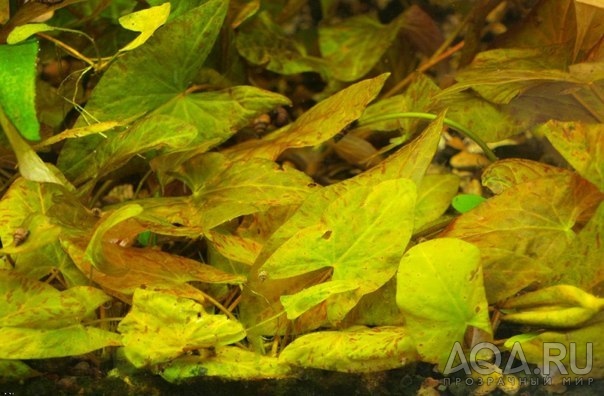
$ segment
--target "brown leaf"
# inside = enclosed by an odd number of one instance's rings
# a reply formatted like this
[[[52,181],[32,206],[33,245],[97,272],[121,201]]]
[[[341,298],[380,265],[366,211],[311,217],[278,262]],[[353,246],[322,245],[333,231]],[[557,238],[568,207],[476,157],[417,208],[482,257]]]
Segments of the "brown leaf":
[[[103,242],[103,252],[106,260],[117,268],[121,269],[120,275],[114,276],[103,273],[93,268],[90,262],[84,257],[84,252],[87,241],[80,239],[62,240],[63,245],[80,270],[109,293],[127,302],[136,288],[141,287],[169,290],[176,295],[203,301],[204,297],[200,290],[188,284],[187,282],[196,281],[207,283],[227,283],[238,284],[245,281],[245,277],[221,271],[213,267],[194,260],[149,248],[143,248],[121,247],[113,243]]]
[[[590,183],[570,172],[566,174],[542,177],[509,187],[499,195],[490,199],[456,219],[440,236],[445,237],[457,237],[474,244],[480,248],[485,279],[485,287],[489,301],[494,302],[501,300],[536,282],[547,282],[552,275],[551,271],[546,265],[561,256],[576,237],[576,233],[591,217],[604,196]]]

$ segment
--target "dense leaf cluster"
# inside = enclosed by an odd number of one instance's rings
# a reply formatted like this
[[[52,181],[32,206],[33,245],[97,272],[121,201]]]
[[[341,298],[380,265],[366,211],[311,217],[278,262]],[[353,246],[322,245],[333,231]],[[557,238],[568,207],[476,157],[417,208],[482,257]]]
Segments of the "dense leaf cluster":
[[[512,2],[481,2],[467,9],[440,10],[465,18],[446,37],[430,14],[415,4],[388,19],[373,10],[356,9],[346,18],[343,1],[208,1],[86,2],[67,0],[50,5],[32,1],[0,15],[0,115],[4,191],[0,205],[1,267],[0,340],[0,374],[6,379],[22,379],[37,374],[20,360],[75,356],[114,346],[134,367],[148,369],[173,382],[204,375],[238,379],[295,377],[301,367],[354,372],[384,371],[421,360],[444,369],[455,341],[468,347],[497,340],[500,321],[523,324],[499,344],[504,351],[521,345],[530,364],[542,363],[544,342],[594,344],[592,378],[604,376],[603,314],[604,140],[604,9],[580,0],[540,1],[517,15],[517,24],[484,48],[480,41],[502,13],[515,11]],[[494,147],[517,144],[526,138],[550,143],[559,159],[495,158]],[[456,141],[472,160],[469,179],[443,152]],[[50,11],[56,12],[45,24],[33,20]],[[442,7],[436,0],[425,4],[431,11]]]

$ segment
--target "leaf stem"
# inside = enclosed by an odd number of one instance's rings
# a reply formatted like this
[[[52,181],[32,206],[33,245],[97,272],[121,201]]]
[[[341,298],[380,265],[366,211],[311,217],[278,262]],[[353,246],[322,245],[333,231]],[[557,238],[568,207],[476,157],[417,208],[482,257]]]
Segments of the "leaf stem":
[[[493,162],[499,160],[486,143],[475,134],[460,124],[448,118],[444,118],[443,122],[444,124],[453,128],[472,140],[481,148],[488,159]],[[391,113],[374,117],[370,117],[362,122],[368,124],[397,119],[400,118],[416,118],[430,120],[435,120],[438,116],[432,113],[414,112],[402,112],[398,113]]]
[[[433,66],[437,64],[459,50],[464,47],[464,41],[462,41],[457,44],[441,54],[434,56],[427,61],[421,64],[416,70],[416,71],[409,74],[402,80],[396,85],[383,95],[382,98],[386,98],[390,97],[403,90],[417,75],[425,72]]]
[[[68,45],[58,40],[53,37],[43,33],[37,33],[38,36],[50,41],[54,43],[76,58],[81,60],[89,65],[93,67],[95,66],[95,62],[75,49]]]
[[[220,303],[218,301],[208,294],[200,290],[199,291],[200,293],[216,307],[222,312],[230,319],[234,321],[238,321],[236,317],[227,309]]]
[[[271,321],[276,319],[286,313],[285,309],[284,311],[281,311],[275,315],[272,316],[258,323],[257,323],[250,327],[246,329],[245,329],[248,334],[250,330],[261,326]]]

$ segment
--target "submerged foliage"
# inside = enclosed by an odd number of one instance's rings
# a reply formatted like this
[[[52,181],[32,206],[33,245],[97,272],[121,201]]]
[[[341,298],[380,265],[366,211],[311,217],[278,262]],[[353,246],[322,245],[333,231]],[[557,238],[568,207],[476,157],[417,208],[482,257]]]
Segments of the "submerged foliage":
[[[293,17],[309,7],[304,1],[161,1],[105,3],[67,0],[51,5],[30,2],[4,15],[0,36],[0,93],[4,192],[0,205],[1,266],[0,339],[0,372],[6,381],[38,374],[21,360],[74,356],[116,347],[135,368],[149,370],[174,383],[204,375],[235,379],[296,377],[302,367],[357,373],[384,370],[422,361],[444,370],[455,341],[469,350],[478,343],[498,341],[504,351],[521,345],[530,364],[542,363],[544,342],[594,344],[592,378],[604,377],[602,332],[604,192],[604,9],[578,0],[539,1],[485,50],[479,44],[481,25],[494,11],[484,2],[454,12],[468,16],[446,40],[428,13],[414,5],[386,22],[370,11],[342,19],[339,1],[320,1],[322,21],[307,26]],[[497,159],[492,149],[530,138],[554,147],[557,157]],[[455,166],[453,158],[442,157],[445,136],[450,147],[459,140],[471,165]],[[459,55],[447,49],[463,30],[465,47]],[[50,66],[68,69],[53,84]],[[33,19],[54,10],[54,17],[42,24]],[[467,186],[478,177],[489,191]],[[501,321],[508,322],[504,341],[498,334]],[[473,139],[479,152],[465,150]]]

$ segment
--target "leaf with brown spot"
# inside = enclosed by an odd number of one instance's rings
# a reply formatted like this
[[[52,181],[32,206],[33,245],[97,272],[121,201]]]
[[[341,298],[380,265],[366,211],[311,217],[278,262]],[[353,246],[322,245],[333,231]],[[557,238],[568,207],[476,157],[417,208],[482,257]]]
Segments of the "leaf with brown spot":
[[[485,169],[482,175],[482,184],[496,194],[500,194],[508,188],[512,186],[543,177],[547,177],[553,175],[560,175],[569,174],[568,170],[552,166],[539,162],[522,159],[512,158],[514,159],[505,159],[494,163]]]
[[[604,192],[604,124],[588,124],[576,122],[560,122],[552,120],[539,128],[536,133],[543,133],[556,149],[573,167],[579,174],[596,185],[600,190]]]
[[[274,160],[285,150],[289,148],[314,146],[331,138],[361,116],[366,106],[377,96],[389,74],[383,74],[374,78],[361,81],[342,90],[319,103],[299,117],[295,122],[270,134],[259,140],[250,140],[222,151],[233,159],[248,159],[252,157],[266,158]]]
[[[90,279],[100,285],[109,293],[128,302],[129,298],[137,287],[157,288],[170,291],[176,295],[203,300],[205,296],[197,289],[186,282],[195,281],[209,283],[223,283],[238,284],[246,281],[244,276],[226,273],[213,267],[188,258],[178,256],[150,248],[121,247],[113,243],[103,242],[102,247],[102,253],[106,261],[111,262],[113,267],[119,270],[119,275],[106,274],[93,268],[89,260],[85,257],[84,246],[85,240],[74,239],[62,241],[64,247],[78,267],[83,273],[89,275]]]
[[[559,258],[577,237],[576,230],[581,228],[592,216],[604,196],[590,183],[578,176],[570,173],[534,179],[508,188],[500,194],[487,200],[477,207],[456,219],[440,236],[459,238],[476,245],[481,251],[487,295],[490,302],[496,302],[512,295],[533,283],[547,282],[553,274],[548,264]]]

